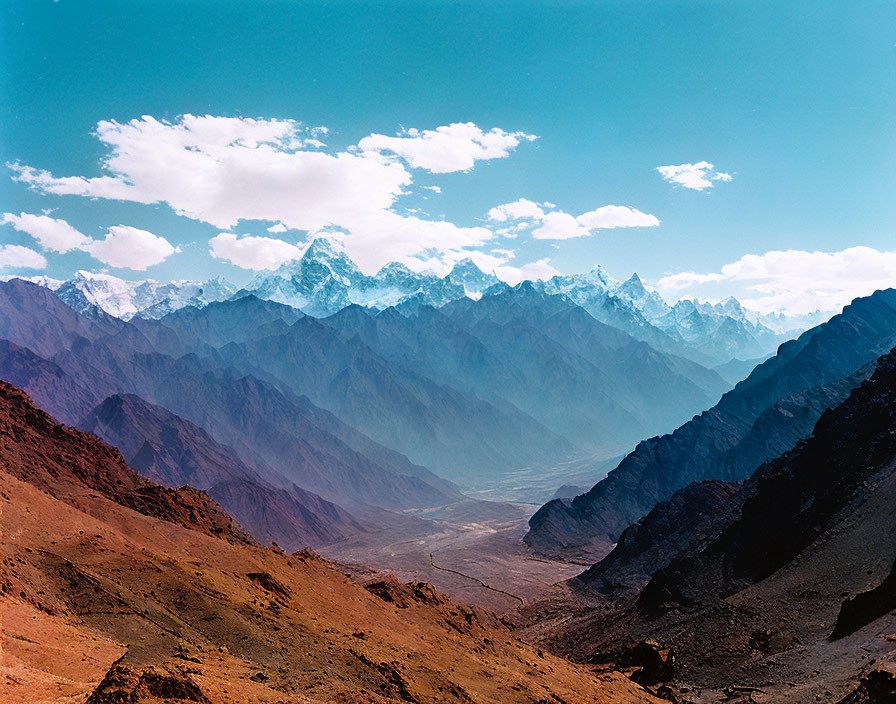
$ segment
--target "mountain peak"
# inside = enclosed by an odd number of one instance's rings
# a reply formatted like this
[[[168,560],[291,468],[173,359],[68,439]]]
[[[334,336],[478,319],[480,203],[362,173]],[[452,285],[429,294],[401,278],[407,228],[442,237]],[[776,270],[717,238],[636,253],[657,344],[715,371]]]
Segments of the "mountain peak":
[[[457,261],[454,265],[449,275],[470,273],[481,274],[485,273],[471,258],[464,258]]]

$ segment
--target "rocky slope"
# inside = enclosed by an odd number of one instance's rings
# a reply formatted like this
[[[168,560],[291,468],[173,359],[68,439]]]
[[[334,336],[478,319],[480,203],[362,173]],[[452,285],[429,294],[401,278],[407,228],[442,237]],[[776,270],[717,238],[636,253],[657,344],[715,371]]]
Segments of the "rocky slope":
[[[138,477],[124,465],[118,452],[91,436],[55,424],[15,388],[0,385],[0,504],[4,537],[0,550],[0,611],[3,657],[0,667],[4,697],[11,701],[149,702],[331,702],[384,703],[590,701],[624,704],[660,702],[618,673],[599,675],[517,641],[507,627],[487,612],[452,603],[427,586],[380,581],[365,589],[311,553],[286,554],[246,542],[219,509],[200,493],[167,490]]]
[[[896,546],[896,350],[880,358],[872,376],[852,391],[845,401],[821,415],[812,433],[792,450],[760,467],[741,489],[719,484],[691,485],[626,532],[614,552],[575,581],[575,586],[600,601],[600,606],[559,623],[545,639],[560,651],[597,662],[643,639],[655,639],[675,653],[674,679],[681,685],[718,690],[735,684],[779,701],[837,700],[848,693],[876,660],[896,658],[896,593],[893,569]],[[632,576],[628,590],[606,589],[609,578]],[[661,551],[665,565],[654,560]],[[644,586],[644,575],[656,568]]]
[[[890,289],[854,301],[839,315],[780,347],[777,355],[760,365],[716,405],[668,435],[643,441],[603,480],[586,493],[570,501],[555,500],[545,505],[532,517],[526,542],[539,552],[600,558],[607,553],[625,528],[646,514],[656,504],[691,482],[712,479],[739,481],[751,475],[759,464],[789,449],[810,431],[823,411],[841,401],[873,368],[873,360],[896,344],[896,290]]]
[[[93,492],[98,492],[109,500],[143,514],[239,542],[246,542],[249,538],[223,511],[203,494],[193,488],[169,489],[156,485],[135,472],[126,465],[119,451],[103,443],[94,436],[57,423],[53,418],[33,405],[31,400],[24,392],[5,382],[0,383],[0,466],[11,476],[28,483],[53,496],[76,506]],[[16,524],[4,523],[7,528]]]
[[[217,443],[204,430],[164,409],[132,394],[110,396],[79,422],[79,428],[96,435],[120,450],[129,465],[148,478],[163,485],[175,488],[186,485],[205,491],[263,545],[275,542],[287,551],[318,546],[345,538],[364,529],[347,511],[283,479],[281,487],[274,487],[245,465],[231,448]]]

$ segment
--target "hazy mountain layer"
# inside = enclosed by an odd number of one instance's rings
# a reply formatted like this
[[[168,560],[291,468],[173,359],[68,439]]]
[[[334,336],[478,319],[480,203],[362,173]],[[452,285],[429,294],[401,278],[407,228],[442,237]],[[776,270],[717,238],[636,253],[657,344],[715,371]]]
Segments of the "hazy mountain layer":
[[[289,482],[284,482],[284,488],[276,488],[244,464],[232,449],[216,442],[204,430],[158,406],[150,404],[136,396],[127,394],[108,397],[78,424],[81,429],[93,433],[121,451],[130,466],[151,480],[175,488],[186,485],[205,491],[263,545],[275,542],[288,552],[329,543],[362,531],[361,525],[343,509]]]
[[[371,503],[391,508],[442,504],[457,496],[456,490],[397,453],[380,446],[300,396],[285,393],[266,383],[190,355],[178,359],[155,352],[148,338],[134,325],[113,319],[99,322],[82,318],[45,289],[19,280],[0,284],[0,325],[17,345],[39,349],[54,360],[29,358],[19,347],[6,346],[3,367],[11,370],[63,417],[77,420],[106,396],[129,392],[162,406],[206,430],[218,442],[234,448],[246,464],[262,475],[271,468],[277,475],[264,478],[275,483],[285,480],[339,503]],[[66,393],[74,385],[86,391],[84,397]],[[58,370],[74,381],[59,382]],[[439,488],[426,482],[429,477]]]

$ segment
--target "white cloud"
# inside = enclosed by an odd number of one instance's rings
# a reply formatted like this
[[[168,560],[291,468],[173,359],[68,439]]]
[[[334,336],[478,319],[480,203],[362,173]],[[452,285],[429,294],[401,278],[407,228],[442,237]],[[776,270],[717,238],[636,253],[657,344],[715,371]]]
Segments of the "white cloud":
[[[220,233],[209,241],[210,251],[214,257],[225,260],[239,267],[252,270],[273,269],[292,259],[300,257],[304,249],[275,238],[255,236],[246,236],[240,237],[231,233]]]
[[[714,165],[706,161],[702,161],[695,163],[688,163],[677,165],[658,166],[657,170],[667,182],[675,183],[689,189],[701,191],[713,187],[715,181],[727,182],[732,180],[732,175],[728,173],[715,171]]]
[[[35,215],[22,212],[19,216],[6,212],[0,222],[11,225],[17,230],[31,235],[44,250],[62,253],[73,251],[84,251],[105,264],[118,268],[127,268],[143,271],[148,267],[161,262],[178,250],[164,238],[147,231],[124,225],[109,227],[105,239],[95,240],[83,234],[64,220],[42,215]]]
[[[543,209],[536,203],[526,199],[522,198],[514,202],[503,204],[495,207],[488,211],[487,216],[490,220],[497,222],[505,222],[509,220],[530,219],[541,220],[545,214]]]
[[[273,233],[282,233],[288,230],[282,223],[277,223],[272,226],[267,228],[267,231]]]
[[[394,155],[405,160],[411,167],[424,169],[433,173],[445,173],[471,170],[476,161],[504,158],[523,141],[532,141],[538,137],[520,132],[509,133],[497,127],[486,132],[473,123],[454,123],[431,130],[410,129],[394,137],[374,133],[360,140],[357,147],[365,153]]]
[[[607,205],[582,214],[577,217],[559,210],[550,210],[556,207],[553,203],[538,203],[525,199],[519,200],[497,206],[488,211],[487,218],[495,222],[505,222],[513,220],[522,220],[526,223],[502,229],[498,233],[507,236],[512,236],[529,225],[533,226],[532,236],[537,239],[567,239],[591,235],[592,230],[624,227],[657,227],[660,223],[658,218],[627,206]],[[545,208],[551,211],[545,213]]]
[[[26,247],[18,245],[11,245],[0,245],[0,269],[44,269],[47,265],[47,261],[40,253]]]
[[[591,235],[590,229],[581,225],[575,217],[562,211],[553,211],[544,215],[539,226],[532,232],[532,236],[537,239],[567,239]]]
[[[11,225],[17,230],[31,235],[46,250],[63,253],[78,249],[83,249],[90,244],[91,240],[69,224],[65,220],[52,218],[45,215],[35,215],[22,212],[20,215],[5,213],[2,219],[2,223]]]
[[[325,233],[342,242],[351,257],[366,271],[373,272],[387,262],[432,257],[448,262],[495,236],[485,227],[462,227],[446,221],[400,215],[393,210],[396,201],[412,184],[412,175],[400,160],[384,155],[381,150],[400,151],[409,162],[436,170],[469,168],[476,160],[505,156],[516,144],[530,136],[495,129],[485,133],[474,125],[453,125],[394,138],[398,143],[381,143],[375,134],[368,148],[335,153],[305,150],[309,137],[324,133],[318,129],[308,129],[294,121],[185,115],[170,123],[147,116],[124,123],[100,121],[95,134],[110,150],[102,164],[104,173],[98,177],[58,176],[26,165],[10,164],[16,179],[41,192],[149,203],[166,203],[179,214],[229,230],[244,220],[260,220],[292,230],[306,231],[311,237]]]
[[[622,227],[653,227],[661,225],[659,219],[651,214],[647,214],[627,206],[607,205],[592,211],[587,212],[577,217],[577,221],[582,225],[590,229],[610,229]]]
[[[557,269],[550,264],[550,259],[546,258],[525,264],[521,267],[502,266],[495,269],[495,274],[501,279],[511,285],[515,285],[525,280],[547,279],[560,273]]]
[[[164,238],[147,231],[129,226],[119,225],[110,227],[104,240],[94,240],[87,249],[96,259],[112,267],[144,271],[150,266],[160,263],[178,250]]]
[[[663,277],[657,283],[660,292],[671,297],[696,297],[716,302],[734,294],[748,308],[761,312],[784,311],[796,314],[810,313],[817,310],[836,311],[856,297],[868,295],[877,289],[896,287],[896,251],[879,251],[873,248],[858,246],[835,252],[788,250],[745,255],[738,260],[722,267],[719,272],[700,273],[686,272]]]

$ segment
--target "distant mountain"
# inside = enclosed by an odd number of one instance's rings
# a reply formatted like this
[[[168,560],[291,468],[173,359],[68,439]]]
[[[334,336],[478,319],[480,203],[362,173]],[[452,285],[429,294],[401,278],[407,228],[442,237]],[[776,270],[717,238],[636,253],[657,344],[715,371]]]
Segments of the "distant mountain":
[[[655,291],[647,290],[637,273],[622,283],[597,267],[587,273],[554,277],[546,281],[533,283],[542,291],[564,295],[584,308],[600,321],[618,328],[662,351],[684,356],[707,366],[717,365],[733,359],[750,359],[770,353],[782,342],[805,328],[796,323],[785,331],[776,332],[762,324],[755,316],[749,316],[736,299],[730,298],[715,305],[684,299],[670,307]],[[783,318],[777,322],[783,326]]]
[[[110,396],[79,422],[79,428],[96,435],[119,449],[130,466],[151,480],[173,488],[188,485],[205,491],[259,541],[268,544],[275,542],[288,552],[333,542],[363,530],[360,524],[346,511],[314,494],[285,481],[283,488],[276,488],[247,467],[232,449],[216,442],[204,430],[158,406],[152,405],[133,394]]]
[[[318,238],[309,245],[301,258],[286,263],[274,271],[259,273],[244,289],[256,296],[293,306],[314,317],[325,317],[353,304],[379,309],[397,305],[408,299],[416,298],[423,303],[436,306],[467,296],[478,297],[487,288],[500,282],[494,274],[485,274],[469,258],[458,262],[449,274],[443,278],[428,274],[416,274],[399,262],[387,264],[374,276],[367,276],[353,263],[346,253],[326,239]]]
[[[155,351],[150,339],[134,324],[112,319],[108,326],[78,315],[47,289],[18,280],[0,283],[0,331],[9,338],[0,366],[32,386],[54,411],[70,419],[87,412],[83,404],[116,394],[133,393],[205,429],[217,442],[234,448],[244,463],[263,476],[266,468],[275,470],[277,477],[263,477],[275,485],[279,477],[340,504],[405,508],[445,504],[461,496],[454,487],[400,454],[378,444],[304,398],[230,368],[224,363],[192,354],[176,358]],[[158,325],[145,320],[140,326],[158,332]],[[197,336],[217,328],[196,326]],[[234,301],[235,306],[245,305],[245,301]],[[79,388],[82,394],[68,393]]]
[[[126,320],[138,315],[149,318],[158,318],[172,311],[188,306],[202,306],[231,297],[237,289],[220,278],[202,282],[182,281],[160,282],[149,280],[132,282],[110,275],[79,271],[73,278],[61,284],[55,289],[58,296],[78,312],[89,315],[95,307],[113,316]]]
[[[221,278],[200,282],[127,281],[110,275],[79,272],[65,283],[40,276],[30,280],[57,292],[60,298],[85,317],[102,317],[102,313],[123,319],[157,319],[186,307],[198,308],[248,294],[296,308],[308,315],[323,319],[352,304],[378,310],[394,306],[410,315],[423,306],[441,307],[453,301],[479,298],[486,292],[494,293],[510,288],[493,274],[484,272],[470,259],[459,260],[446,276],[414,272],[402,263],[390,262],[374,275],[365,275],[340,246],[323,237],[311,241],[301,257],[287,262],[274,270],[260,272],[240,291]],[[657,292],[647,288],[636,273],[624,282],[614,279],[599,266],[587,272],[531,282],[536,289],[544,293],[566,296],[600,321],[617,328],[663,352],[681,356],[706,366],[765,356],[774,351],[778,344],[828,317],[820,312],[804,316],[748,312],[733,297],[715,305],[684,299],[670,307]]]
[[[586,493],[568,502],[556,500],[545,505],[532,517],[526,542],[538,551],[557,554],[605,555],[624,529],[649,512],[655,504],[692,482],[710,479],[741,480],[749,476],[759,464],[792,447],[802,437],[809,433],[823,411],[843,400],[851,390],[873,371],[873,361],[896,343],[896,290],[890,289],[853,301],[840,315],[781,346],[777,355],[755,368],[748,378],[722,397],[719,403],[668,435],[644,440],[603,480]]]

